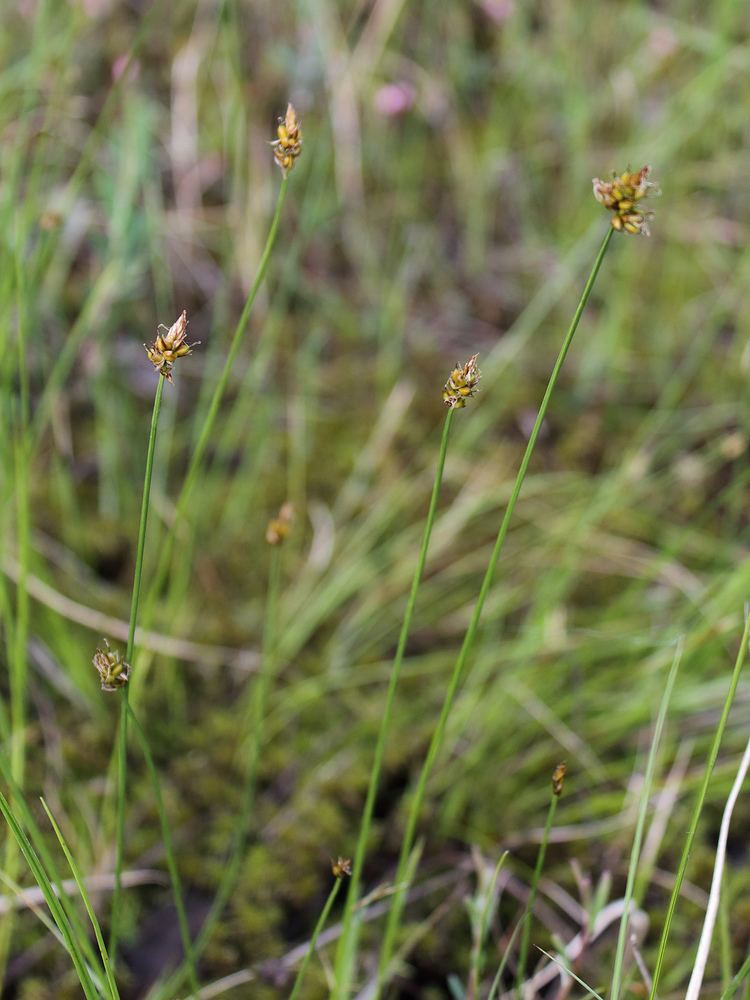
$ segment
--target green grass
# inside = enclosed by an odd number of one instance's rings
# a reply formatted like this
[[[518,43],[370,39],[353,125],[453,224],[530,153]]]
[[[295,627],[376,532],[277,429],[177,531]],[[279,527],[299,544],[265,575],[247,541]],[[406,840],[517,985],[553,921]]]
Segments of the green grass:
[[[490,4],[375,4],[148,3],[137,19],[128,5],[39,3],[12,8],[0,28],[0,617],[2,790],[18,829],[0,844],[8,886],[33,884],[19,834],[27,836],[50,886],[66,866],[59,844],[35,804],[43,792],[81,875],[115,872],[117,773],[110,766],[118,698],[101,693],[90,661],[103,629],[37,585],[127,625],[154,376],[140,344],[186,307],[199,349],[178,367],[161,411],[138,625],[148,631],[196,642],[190,661],[158,653],[138,636],[130,702],[148,737],[154,771],[130,741],[122,868],[175,868],[193,937],[226,874],[248,785],[247,705],[259,693],[271,556],[264,527],[286,498],[298,508],[295,532],[280,550],[272,681],[265,689],[248,835],[229,898],[199,960],[201,984],[253,967],[258,998],[288,997],[294,983],[283,956],[310,941],[330,890],[330,857],[355,854],[400,629],[422,537],[444,413],[440,393],[452,365],[479,350],[483,391],[455,424],[360,863],[357,955],[348,954],[353,986],[366,987],[381,947],[412,786],[426,754],[543,389],[607,219],[590,195],[590,178],[649,161],[662,188],[650,239],[616,237],[561,375],[504,544],[502,568],[489,586],[469,670],[456,692],[413,833],[424,845],[394,944],[399,963],[393,997],[417,984],[427,1000],[448,995],[448,977],[465,984],[477,958],[461,899],[472,891],[471,847],[494,859],[509,851],[481,962],[480,993],[486,997],[520,916],[539,847],[550,769],[564,757],[570,770],[552,830],[529,945],[530,969],[580,931],[576,909],[547,894],[554,883],[584,907],[570,861],[595,883],[608,870],[611,901],[624,896],[654,720],[679,636],[685,649],[656,759],[633,898],[652,923],[641,954],[653,972],[672,887],[724,703],[748,597],[748,293],[746,121],[750,44],[743,5],[727,2]],[[67,898],[53,916],[68,953],[29,911],[2,920],[0,962],[20,1000],[80,997],[82,974],[93,997],[106,979],[81,899]],[[115,972],[120,993],[157,996],[185,956],[178,946],[151,959],[154,921],[178,941],[180,919],[168,882],[120,893]],[[718,822],[748,727],[747,684],[741,676],[684,873],[688,889],[709,887]],[[703,992],[719,998],[745,962],[750,936],[747,862],[739,847],[726,872],[724,939],[711,954]],[[659,997],[683,990],[703,913],[683,892],[665,943]],[[347,887],[340,890],[306,971],[304,997],[328,997]],[[290,97],[303,117],[304,150],[286,188],[267,145]],[[606,996],[617,946],[603,941],[574,973]],[[653,810],[672,766],[692,750],[661,840]],[[398,117],[379,112],[383,84],[402,81],[414,88],[414,105]],[[112,893],[90,897],[105,941],[111,932]],[[517,938],[497,989],[513,986]],[[627,966],[621,996],[639,977]],[[740,798],[735,828],[750,815]]]

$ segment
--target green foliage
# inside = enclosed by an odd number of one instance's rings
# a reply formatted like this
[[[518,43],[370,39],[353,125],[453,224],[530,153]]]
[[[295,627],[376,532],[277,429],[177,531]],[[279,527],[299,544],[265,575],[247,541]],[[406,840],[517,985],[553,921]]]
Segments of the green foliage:
[[[257,682],[270,560],[264,526],[286,498],[298,509],[293,534],[283,548],[273,682],[268,691],[253,815],[238,884],[200,966],[202,984],[252,966],[254,997],[287,996],[294,976],[278,962],[310,937],[330,891],[330,857],[353,854],[398,633],[417,556],[439,444],[442,387],[452,367],[479,350],[483,390],[455,420],[439,509],[404,662],[363,869],[364,894],[391,879],[406,825],[402,796],[421,765],[560,336],[571,315],[606,216],[590,195],[590,178],[650,162],[663,189],[650,239],[616,236],[547,415],[477,638],[472,667],[457,693],[417,826],[425,845],[398,945],[422,996],[446,996],[449,974],[465,982],[472,940],[461,901],[471,887],[470,845],[495,858],[508,847],[507,873],[528,885],[552,766],[566,756],[570,770],[544,872],[577,898],[571,859],[595,885],[610,870],[612,900],[624,894],[642,770],[676,637],[684,636],[684,656],[654,773],[654,799],[678,785],[666,828],[635,893],[653,928],[641,947],[651,969],[675,871],[728,684],[748,593],[748,295],[746,145],[750,39],[741,3],[462,2],[354,6],[322,0],[299,6],[230,0],[217,7],[153,0],[136,20],[129,4],[40,2],[11,5],[0,27],[0,591],[0,735],[13,779],[31,804],[43,790],[83,876],[113,870],[115,704],[100,688],[90,659],[104,635],[123,648],[133,576],[153,373],[141,345],[186,307],[198,348],[165,388],[153,489],[131,700],[152,747],[193,933],[214,897],[235,834],[247,769],[246,707]],[[290,96],[302,117],[304,149],[290,177],[275,249],[233,364],[181,530],[175,524],[176,505],[261,258],[281,181],[268,143]],[[167,879],[123,890],[121,989],[145,990],[182,959],[177,945],[154,970],[150,918],[179,935]],[[69,958],[60,947],[33,947],[46,932],[28,913],[3,920],[0,956],[22,1000],[80,995]],[[686,874],[689,884],[709,885],[718,820],[747,728],[747,684],[741,679]],[[148,768],[130,740],[124,870],[167,869]],[[693,895],[679,900],[665,957],[663,994],[685,982],[701,916]],[[747,857],[738,840],[727,875],[732,976],[748,954]],[[486,941],[485,992],[524,906],[504,889]],[[580,928],[542,889],[529,959]],[[4,839],[2,868],[12,880],[32,884],[16,838]],[[382,942],[382,919],[362,925],[360,979]],[[325,971],[312,961],[305,981],[311,997],[326,996]],[[722,995],[719,946],[707,971],[706,996]],[[90,897],[106,936],[112,895],[104,890]],[[78,901],[59,911],[75,937],[84,917]],[[604,962],[580,977],[598,987],[612,977]],[[24,815],[18,814],[45,869],[55,879]],[[164,649],[163,638],[191,639],[195,646]],[[341,918],[342,890],[327,925]]]

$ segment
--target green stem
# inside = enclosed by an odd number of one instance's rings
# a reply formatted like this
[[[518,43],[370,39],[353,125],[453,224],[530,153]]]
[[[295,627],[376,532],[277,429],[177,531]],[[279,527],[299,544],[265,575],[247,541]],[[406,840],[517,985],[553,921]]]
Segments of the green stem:
[[[722,993],[719,1000],[733,1000],[737,991],[742,984],[750,975],[750,953],[745,959],[739,970],[727,988]]]
[[[680,891],[687,867],[710,780],[718,755],[721,743],[744,663],[750,634],[750,613],[746,613],[745,625],[729,688],[711,747],[702,783],[694,806],[679,865],[670,897],[655,964],[649,1000],[655,1000],[661,976],[672,923]]]
[[[529,895],[521,921],[522,925],[522,932],[516,978],[516,989],[518,997],[522,997],[522,986],[524,981],[530,940],[531,923],[538,890],[538,886],[544,864],[548,842],[557,806],[558,796],[553,792],[550,801],[542,839],[540,846],[534,871]]]
[[[395,939],[405,901],[406,887],[404,877],[409,855],[415,839],[416,828],[430,773],[441,748],[452,705],[475,641],[484,605],[494,578],[496,567],[550,401],[560,373],[610,242],[614,231],[610,226],[604,237],[550,376],[498,533],[472,616],[454,667],[438,721],[409,808],[405,833],[402,842],[395,881],[396,887],[386,926],[379,962],[377,997],[387,976],[395,944]]]
[[[645,773],[632,849],[629,864],[626,888],[623,900],[623,911],[620,923],[609,1000],[618,1000],[622,986],[624,959],[627,940],[627,929],[629,925],[631,901],[634,895],[635,883],[656,764],[657,752],[659,747],[673,688],[683,651],[683,642],[681,638],[678,643],[661,700]]]
[[[424,571],[428,550],[437,510],[451,427],[455,411],[450,409],[445,418],[433,486],[419,553],[413,577],[391,670],[364,807],[361,819],[343,920],[343,928],[336,955],[335,997],[347,997],[356,946],[356,931],[354,919],[366,849],[369,840],[373,814],[385,749],[389,733],[394,702],[419,590]]]
[[[120,1000],[120,996],[107,950],[104,941],[99,922],[86,889],[83,877],[76,861],[62,832],[45,800],[41,797],[41,802],[56,835],[72,873],[91,924],[99,950],[110,993],[112,1000]]]
[[[341,878],[336,878],[316,925],[306,953],[298,971],[289,1000],[296,1000],[300,995],[301,989],[310,960],[316,949],[318,937],[325,926],[331,909],[341,886]]]
[[[194,997],[199,997],[200,990],[189,925],[185,908],[182,885],[174,853],[171,831],[164,803],[158,774],[145,732],[131,706],[128,703],[128,713],[135,730],[136,736],[141,746],[151,779],[154,796],[159,816],[165,852],[176,910],[191,992]]]
[[[270,257],[275,243],[288,186],[288,175],[284,175],[279,190],[275,210],[255,277],[234,332],[225,363],[210,400],[207,412],[196,441],[183,484],[175,504],[174,529],[168,534],[148,596],[150,607],[153,596],[160,591],[167,576],[179,530],[189,507],[191,497],[199,476],[204,455],[212,436],[217,417],[231,377],[257,295],[265,277]]]
[[[112,904],[109,951],[111,962],[115,966],[119,929],[119,913],[122,889],[122,874],[124,847],[127,764],[127,733],[129,694],[129,683],[122,688],[118,749],[118,783],[116,829],[115,883]],[[165,379],[160,374],[155,394],[148,444],[132,594],[128,638],[125,659],[132,669],[140,595],[145,544],[159,413],[161,408]]]

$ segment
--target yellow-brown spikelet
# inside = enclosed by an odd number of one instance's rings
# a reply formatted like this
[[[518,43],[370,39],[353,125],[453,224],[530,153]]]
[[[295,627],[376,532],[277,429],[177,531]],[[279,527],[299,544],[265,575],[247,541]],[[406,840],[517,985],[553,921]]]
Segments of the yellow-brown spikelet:
[[[562,793],[567,766],[565,761],[561,761],[554,769],[552,777],[552,786],[553,794],[558,798]]]
[[[188,322],[187,314],[184,309],[177,320],[168,328],[161,323],[157,329],[157,336],[151,345],[144,345],[148,358],[154,366],[157,373],[172,382],[172,368],[176,360],[190,354],[197,343],[187,344],[186,339]]]
[[[124,660],[119,651],[111,649],[108,640],[104,638],[105,649],[97,648],[92,661],[100,677],[102,690],[107,691],[115,691],[125,686],[129,679],[131,666]]]
[[[293,505],[287,501],[282,505],[276,518],[272,519],[268,524],[266,531],[266,541],[272,545],[277,545],[284,541],[290,531],[294,513]]]
[[[344,858],[339,856],[336,861],[331,860],[332,872],[335,878],[340,879],[346,876],[351,876],[352,868],[352,861],[348,858]]]
[[[476,363],[479,354],[475,354],[462,366],[456,365],[445,384],[443,392],[443,399],[447,407],[456,409],[465,407],[467,399],[473,396],[478,390],[478,385],[481,378],[481,372]]]
[[[302,145],[302,132],[294,106],[289,102],[284,118],[279,120],[277,131],[278,138],[271,143],[276,161],[285,175],[291,170],[301,151]]]
[[[614,229],[632,234],[649,234],[648,223],[654,212],[643,210],[640,204],[650,193],[658,193],[656,184],[648,179],[652,168],[647,165],[636,172],[625,172],[619,175],[615,172],[610,181],[603,181],[598,178],[593,179],[593,192],[597,201],[613,213],[611,223]]]

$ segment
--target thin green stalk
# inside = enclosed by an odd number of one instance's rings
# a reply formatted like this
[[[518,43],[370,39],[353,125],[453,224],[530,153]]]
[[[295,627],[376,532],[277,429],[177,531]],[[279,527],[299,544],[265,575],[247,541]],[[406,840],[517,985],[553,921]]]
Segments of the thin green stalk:
[[[255,277],[234,332],[224,366],[215,387],[192,453],[182,487],[175,503],[174,516],[175,529],[168,534],[160,556],[158,567],[148,594],[148,607],[152,602],[153,596],[160,591],[168,573],[175,544],[197,482],[205,452],[211,440],[217,417],[231,377],[257,295],[264,280],[278,230],[289,181],[285,174],[280,185],[275,210]]]
[[[239,876],[252,817],[263,738],[266,706],[274,667],[274,652],[276,644],[276,629],[281,577],[281,545],[275,545],[271,554],[260,672],[254,689],[250,715],[250,743],[248,767],[235,837],[220,883],[210,909],[193,946],[193,956],[196,961],[200,958],[223,911],[233,892]],[[172,993],[182,979],[185,967],[184,963],[164,986],[164,994]]]
[[[522,988],[526,972],[531,926],[541,873],[543,869],[550,834],[554,820],[559,796],[553,789],[547,813],[546,821],[533,875],[528,899],[521,920],[522,925],[521,938],[516,976],[516,990],[518,997],[522,998]]]
[[[687,867],[709,784],[718,755],[721,743],[747,652],[748,640],[750,636],[750,612],[746,612],[745,625],[728,691],[710,751],[702,783],[695,803],[668,906],[657,954],[649,996],[649,1000],[655,1000],[663,968],[672,923],[680,891]]]
[[[298,971],[289,999],[296,1000],[300,995],[306,972],[312,956],[315,952],[318,938],[326,924],[330,912],[341,886],[342,878],[336,878],[316,925],[306,953]]]
[[[65,856],[75,881],[88,916],[92,926],[101,957],[112,1000],[119,1000],[119,993],[103,937],[99,922],[90,900],[81,872],[59,827],[45,800],[41,797],[41,802]]]
[[[734,977],[729,985],[722,993],[719,1000],[733,1000],[737,991],[742,984],[750,975],[750,955],[749,953],[742,965]]]
[[[197,998],[200,990],[191,936],[184,901],[182,885],[174,853],[171,831],[164,803],[158,774],[145,732],[131,706],[128,704],[129,717],[144,755],[152,783],[153,792],[159,816],[165,852],[176,910],[191,992]]]
[[[441,748],[453,702],[475,642],[484,605],[494,578],[496,567],[554,389],[613,234],[613,229],[609,227],[602,242],[552,371],[505,511],[471,619],[454,667],[438,721],[409,806],[406,829],[402,841],[395,882],[397,887],[387,921],[379,962],[376,996],[380,994],[387,975],[395,944],[395,939],[404,906],[406,887],[402,885],[406,863],[414,840],[428,779]]]
[[[16,611],[13,634],[12,656],[9,667],[10,695],[10,760],[12,777],[23,789],[26,761],[28,678],[28,645],[30,606],[27,584],[31,555],[31,521],[29,419],[30,396],[27,357],[27,345],[29,330],[27,307],[27,288],[21,250],[24,242],[23,229],[17,224],[15,231],[14,273],[17,322],[17,362],[19,389],[18,407],[14,415],[13,442],[16,513],[16,527],[19,573],[16,589]],[[14,913],[9,913],[0,928],[0,983],[4,979],[15,921]],[[14,838],[8,838],[4,848],[3,868],[11,876],[17,873],[18,849]]]
[[[66,948],[71,957],[85,996],[89,1000],[99,1000],[99,995],[93,983],[78,941],[66,917],[56,893],[40,860],[22,828],[15,817],[5,796],[0,791],[0,811],[5,819],[17,844],[27,862],[32,873],[43,894],[45,901],[64,940]]]
[[[27,830],[32,844],[40,860],[40,864],[48,874],[50,882],[58,887],[58,899],[71,928],[72,933],[79,942],[85,958],[91,968],[96,968],[98,961],[88,936],[78,916],[76,909],[68,895],[62,889],[63,879],[52,853],[48,848],[45,839],[20,787],[11,774],[10,765],[6,755],[0,754],[0,771],[8,784],[14,805],[20,814],[20,821]]]
[[[485,891],[484,907],[478,920],[475,913],[471,911],[473,937],[468,982],[466,993],[467,1000],[478,1000],[480,992],[480,982],[486,960],[486,943],[492,917],[496,902],[496,887],[498,878],[507,858],[507,850],[501,856],[495,867],[491,880]]]
[[[648,758],[640,799],[639,810],[629,864],[626,888],[623,901],[623,913],[620,921],[610,996],[610,1000],[618,1000],[622,986],[624,959],[627,940],[627,930],[630,918],[630,908],[633,897],[637,871],[656,764],[657,754],[675,681],[683,653],[684,644],[681,638],[677,645],[660,704]]]
[[[487,1000],[494,1000],[499,991],[504,971],[508,961],[517,937],[521,929],[522,920],[519,920],[516,925],[509,940],[502,958],[490,988]]]
[[[109,953],[113,966],[116,962],[119,927],[119,913],[122,889],[122,873],[124,849],[126,786],[127,778],[127,735],[129,692],[129,683],[122,687],[118,750],[118,785],[116,833],[115,884],[112,903]],[[155,394],[148,443],[132,595],[128,638],[125,659],[128,664],[132,665],[135,648],[135,638],[140,597],[145,544],[159,413],[161,408],[165,379],[160,374]]]
[[[356,947],[356,927],[354,919],[366,849],[369,841],[373,814],[385,749],[389,733],[396,692],[400,678],[403,660],[422,579],[439,499],[451,427],[455,411],[452,407],[445,418],[432,491],[423,531],[422,540],[393,661],[371,770],[365,803],[362,814],[343,919],[343,928],[336,955],[334,997],[347,997]]]
[[[578,984],[584,988],[587,992],[583,1000],[587,1000],[589,996],[593,997],[597,1000],[605,1000],[596,991],[573,972],[572,969],[558,958],[550,954],[543,949],[539,948],[538,950],[561,969],[568,976],[574,979]]]

